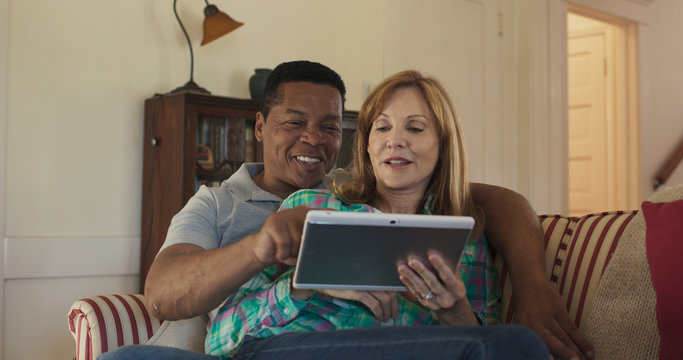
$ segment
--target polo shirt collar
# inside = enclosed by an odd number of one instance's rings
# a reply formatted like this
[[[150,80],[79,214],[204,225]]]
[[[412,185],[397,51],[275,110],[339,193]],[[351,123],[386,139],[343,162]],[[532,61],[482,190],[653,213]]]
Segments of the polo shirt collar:
[[[227,180],[226,180],[232,192],[243,201],[268,201],[281,202],[284,200],[278,196],[260,188],[252,179],[261,172],[262,172],[264,168],[263,163],[245,163]],[[324,188],[324,184],[320,184],[315,188]]]

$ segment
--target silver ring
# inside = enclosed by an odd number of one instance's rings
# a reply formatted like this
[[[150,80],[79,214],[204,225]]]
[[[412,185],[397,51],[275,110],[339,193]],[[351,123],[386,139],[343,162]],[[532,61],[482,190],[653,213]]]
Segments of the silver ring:
[[[430,300],[434,298],[434,295],[432,291],[430,290],[423,298],[426,300]]]

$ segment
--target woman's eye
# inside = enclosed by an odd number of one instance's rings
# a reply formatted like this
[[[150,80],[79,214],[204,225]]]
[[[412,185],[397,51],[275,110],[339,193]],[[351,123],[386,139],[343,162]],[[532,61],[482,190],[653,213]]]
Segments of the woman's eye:
[[[422,128],[414,127],[410,127],[409,126],[408,131],[414,133],[418,133],[424,131],[424,129]]]

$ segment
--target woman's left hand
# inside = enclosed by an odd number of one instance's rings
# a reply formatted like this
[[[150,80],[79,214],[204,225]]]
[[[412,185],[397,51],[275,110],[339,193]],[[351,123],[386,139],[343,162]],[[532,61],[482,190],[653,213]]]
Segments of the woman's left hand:
[[[438,253],[433,252],[428,254],[428,260],[435,271],[430,269],[416,257],[409,257],[406,262],[400,262],[398,266],[399,278],[421,304],[434,311],[446,322],[450,324],[478,324],[466,297],[466,289],[459,273],[458,266],[454,269],[446,263]]]

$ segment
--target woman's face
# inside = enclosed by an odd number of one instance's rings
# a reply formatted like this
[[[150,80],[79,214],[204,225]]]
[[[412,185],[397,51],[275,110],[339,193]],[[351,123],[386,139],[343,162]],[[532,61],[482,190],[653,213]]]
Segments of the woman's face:
[[[415,86],[397,88],[386,103],[381,113],[373,122],[370,130],[367,149],[377,181],[377,190],[382,191],[419,191],[421,195],[426,189],[436,165],[439,155],[439,141],[434,116],[421,92]]]

